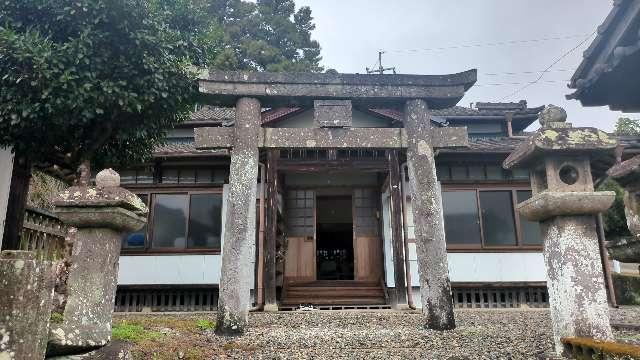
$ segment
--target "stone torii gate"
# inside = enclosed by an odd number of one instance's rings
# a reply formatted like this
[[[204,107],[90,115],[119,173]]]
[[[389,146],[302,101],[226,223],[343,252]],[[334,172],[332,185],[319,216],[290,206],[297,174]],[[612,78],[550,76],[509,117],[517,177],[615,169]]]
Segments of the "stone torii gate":
[[[249,243],[255,236],[255,198],[259,156],[259,149],[316,148],[365,148],[395,150],[406,149],[410,183],[412,190],[416,240],[423,312],[428,315],[427,327],[440,330],[455,328],[448,270],[440,188],[436,178],[434,148],[460,147],[468,144],[466,128],[432,128],[428,109],[438,109],[455,105],[476,81],[476,69],[449,75],[387,75],[278,73],[212,72],[200,80],[200,90],[209,104],[236,107],[235,127],[198,128],[195,132],[196,147],[202,149],[224,148],[231,149],[230,190],[227,203],[218,312],[218,332],[222,334],[242,334],[248,322],[250,275]],[[261,108],[294,107],[314,108],[315,128],[261,128]],[[404,128],[351,128],[351,111],[352,107],[363,109],[386,107],[404,109]],[[266,306],[275,305],[275,271],[267,271],[265,282]],[[269,256],[270,248],[275,252],[275,239],[267,240],[265,258],[274,264],[264,264],[275,268],[275,256]]]

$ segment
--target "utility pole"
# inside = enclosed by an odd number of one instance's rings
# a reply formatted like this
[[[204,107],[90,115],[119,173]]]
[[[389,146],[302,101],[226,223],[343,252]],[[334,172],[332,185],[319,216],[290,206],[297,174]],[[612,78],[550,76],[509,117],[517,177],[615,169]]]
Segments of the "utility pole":
[[[384,74],[385,71],[392,71],[394,75],[395,73],[396,75],[396,69],[397,68],[393,67],[384,68],[382,64],[382,55],[386,52],[382,51],[378,51],[378,68],[366,68],[367,74],[374,74],[372,73]]]

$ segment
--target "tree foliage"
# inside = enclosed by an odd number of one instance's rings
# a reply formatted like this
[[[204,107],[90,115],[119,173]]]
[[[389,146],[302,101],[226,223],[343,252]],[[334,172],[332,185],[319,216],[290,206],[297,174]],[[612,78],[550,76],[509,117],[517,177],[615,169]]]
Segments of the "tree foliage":
[[[164,139],[166,131],[184,119],[196,100],[197,86],[191,65],[227,70],[320,71],[320,46],[310,37],[314,26],[309,7],[303,7],[296,11],[293,0],[259,0],[255,2],[239,0],[0,0],[0,147],[11,147],[18,156],[34,162],[50,159],[53,154],[63,154],[70,166],[90,158],[102,165],[125,165],[145,160],[153,146]]]
[[[617,135],[640,136],[640,120],[621,117],[616,121],[614,133]]]
[[[320,46],[318,42],[311,39],[311,31],[315,29],[310,7],[301,7],[296,12],[294,0],[259,0],[255,2],[240,0],[211,0],[208,9],[208,13],[216,23],[221,25],[223,32],[223,48],[215,57],[210,65],[214,68],[224,70],[249,70],[282,72],[321,71],[320,60]]]
[[[191,50],[186,41],[175,41],[180,35],[153,16],[149,5],[141,0],[49,0],[3,1],[0,10],[0,82],[0,145],[12,148],[16,155],[33,162],[51,158],[53,154],[63,154],[70,165],[91,158],[113,164],[140,162],[154,145],[163,139],[166,131],[185,117],[197,94],[195,74],[188,70],[192,61]]]
[[[598,187],[598,191],[614,191],[616,195],[613,205],[603,214],[605,236],[608,238],[617,238],[631,235],[627,226],[623,200],[624,193],[624,189],[616,182],[614,180],[608,179]]]

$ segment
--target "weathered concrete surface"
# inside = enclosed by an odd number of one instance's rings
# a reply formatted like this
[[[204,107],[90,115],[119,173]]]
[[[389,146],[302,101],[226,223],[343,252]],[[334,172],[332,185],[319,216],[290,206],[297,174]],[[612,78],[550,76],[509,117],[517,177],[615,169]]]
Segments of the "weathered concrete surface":
[[[23,360],[40,359],[44,358],[48,336],[55,275],[53,267],[51,262],[37,260],[34,253],[26,251],[3,251],[0,255],[0,359],[5,360],[14,359]]]
[[[255,201],[255,195],[257,190],[258,162],[259,153],[257,143],[260,128],[261,106],[258,100],[250,98],[240,98],[236,104],[235,141],[231,154],[230,174],[229,178],[230,188],[226,210],[226,217],[218,307],[217,333],[228,335],[236,335],[241,334],[245,331],[248,321],[248,315],[250,300],[250,250],[249,245],[255,237],[256,208]]]
[[[202,74],[199,84],[200,92],[206,95],[209,103],[217,105],[233,106],[238,98],[245,96],[259,99],[264,107],[296,106],[313,107],[313,101],[318,99],[331,100],[351,99],[355,106],[371,107],[375,105],[396,106],[401,107],[406,99],[418,98],[426,100],[431,108],[445,108],[455,105],[475,82],[477,78],[477,71],[473,69],[465,72],[447,75],[387,75],[312,73],[227,72],[219,71]]]
[[[517,205],[519,213],[533,221],[539,221],[547,219],[551,217],[565,215],[595,215],[606,210],[612,205],[615,198],[615,193],[611,191],[604,191],[600,192],[543,192]]]
[[[142,216],[148,209],[135,195],[119,187],[119,175],[111,171],[96,177],[97,188],[73,187],[60,194],[54,202],[56,206],[56,213],[64,223],[77,228],[77,234],[73,246],[71,257],[71,265],[68,270],[67,291],[68,295],[61,323],[51,326],[48,354],[61,354],[78,352],[105,345],[111,338],[111,318],[117,283],[118,265],[122,234],[140,229],[147,220]]]
[[[588,216],[569,216],[555,217],[540,223],[543,238],[545,242],[544,255],[548,279],[547,283],[554,333],[555,350],[559,355],[563,350],[560,340],[563,337],[590,337],[602,340],[609,340],[613,339],[611,328],[609,324],[609,312],[603,274],[600,265],[600,257],[594,217]]]
[[[432,134],[427,105],[424,100],[408,100],[405,107],[405,126],[407,133],[407,158],[410,186],[412,191],[413,216],[415,223],[415,232],[418,267],[420,277],[421,295],[423,310],[428,316],[427,327],[438,330],[455,329],[455,323],[448,270],[441,191],[436,176],[434,154],[430,143]]]
[[[352,105],[350,100],[314,100],[314,123],[317,127],[322,128],[326,127],[331,128],[340,128],[351,127],[352,123]]]

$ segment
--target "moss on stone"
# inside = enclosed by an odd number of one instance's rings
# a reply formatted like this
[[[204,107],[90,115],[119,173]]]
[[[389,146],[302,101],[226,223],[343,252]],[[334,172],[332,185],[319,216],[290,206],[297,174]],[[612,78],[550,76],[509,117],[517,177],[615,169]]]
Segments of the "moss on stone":
[[[591,349],[593,352],[592,358],[605,358],[640,359],[640,346],[609,341],[601,341],[588,338],[575,337],[571,338],[563,338],[562,341],[566,346],[569,346],[576,350],[576,355],[584,354],[583,349]]]
[[[50,316],[50,323],[57,324],[62,324],[64,320],[64,317],[62,313],[56,312],[52,312]]]

